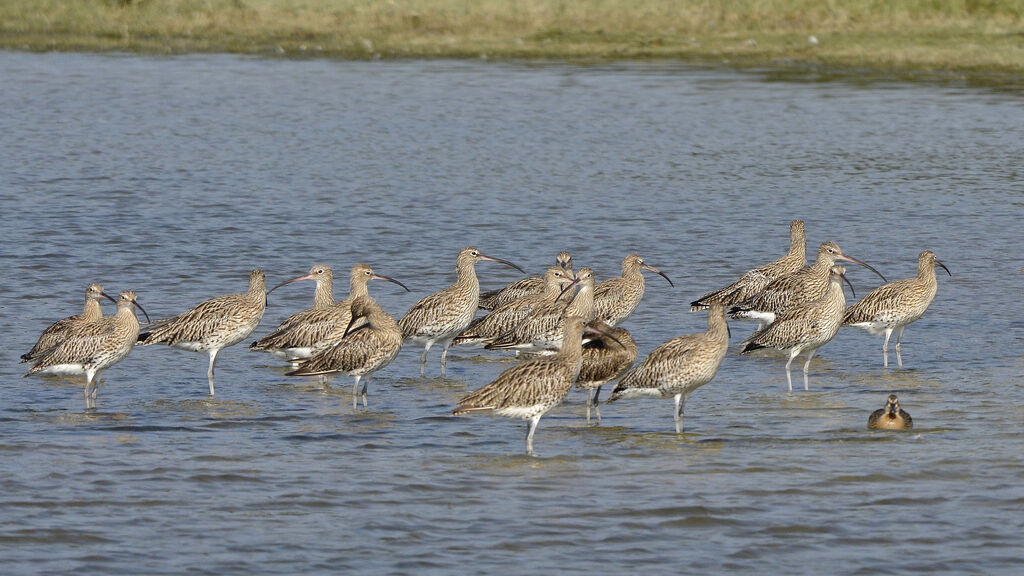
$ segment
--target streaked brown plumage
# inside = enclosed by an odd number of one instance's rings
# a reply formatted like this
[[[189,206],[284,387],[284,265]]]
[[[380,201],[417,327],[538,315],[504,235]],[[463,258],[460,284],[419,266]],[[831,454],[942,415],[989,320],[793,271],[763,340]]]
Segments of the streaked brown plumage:
[[[643,297],[645,286],[642,270],[647,270],[663,276],[674,288],[674,283],[662,272],[646,264],[643,258],[635,254],[630,254],[622,260],[622,276],[607,279],[597,284],[594,290],[594,304],[597,317],[601,319],[609,325],[614,327],[629,317],[636,308]]]
[[[873,412],[869,417],[868,424],[868,429],[890,429],[894,430],[909,429],[913,427],[913,422],[911,416],[905,411],[900,408],[898,399],[895,394],[891,394],[888,398],[886,406]]]
[[[728,308],[741,302],[763,291],[771,281],[788,274],[794,273],[804,266],[806,258],[806,244],[804,224],[802,220],[793,220],[790,227],[790,248],[786,255],[768,264],[749,271],[742,276],[735,282],[721,289],[705,294],[691,303],[691,312],[704,309],[712,302],[718,302]]]
[[[576,279],[562,290],[568,292],[574,285],[579,287],[577,292],[567,304],[564,297],[537,305],[524,320],[510,331],[488,342],[485,349],[511,349],[524,352],[548,354],[561,348],[563,332],[562,323],[565,317],[578,316],[589,322],[595,318],[595,313],[593,297],[594,293],[594,272],[589,268],[582,268],[576,274]]]
[[[561,402],[568,393],[579,374],[582,360],[581,345],[584,322],[579,316],[568,316],[563,323],[563,346],[556,354],[529,360],[511,367],[500,374],[497,379],[460,400],[452,414],[456,415],[486,411],[501,416],[529,420],[526,442],[526,453],[533,455],[533,437],[540,418],[548,411]]]
[[[79,329],[103,317],[100,298],[106,298],[117,304],[115,299],[103,292],[102,284],[94,283],[87,286],[85,297],[85,303],[83,312],[77,315],[66,317],[52,324],[45,329],[29,352],[21,356],[21,362],[37,361],[46,353],[72,335]]]
[[[479,300],[479,284],[475,271],[475,264],[482,260],[501,263],[523,272],[523,270],[511,262],[487,256],[475,248],[467,247],[460,251],[457,259],[456,268],[458,279],[454,284],[443,290],[426,296],[411,307],[399,322],[405,339],[424,345],[424,350],[421,357],[421,378],[425,373],[426,356],[429,350],[435,343],[441,343],[443,347],[441,358],[441,376],[446,375],[446,355],[453,339],[469,326],[476,312]]]
[[[937,282],[935,266],[941,266],[951,277],[951,273],[945,265],[938,261],[932,251],[926,250],[920,253],[918,259],[918,273],[916,277],[897,281],[879,286],[867,294],[863,299],[847,308],[844,315],[843,324],[866,330],[873,335],[885,334],[885,340],[883,346],[883,366],[888,367],[888,348],[890,337],[895,330],[897,336],[896,351],[898,366],[902,367],[901,347],[902,335],[906,326],[922,317],[935,297],[937,290]]]
[[[318,306],[291,316],[273,332],[250,345],[250,349],[269,352],[288,361],[293,361],[308,358],[332,346],[342,338],[351,320],[350,307],[355,298],[368,295],[368,283],[374,279],[385,280],[397,284],[409,291],[404,284],[392,278],[376,274],[370,266],[365,264],[357,264],[350,269],[350,294],[345,300],[324,306]]]
[[[481,293],[478,308],[488,310],[494,310],[508,303],[525,297],[542,293],[545,289],[545,277],[530,277],[515,281],[500,289]],[[570,253],[564,251],[557,254],[555,266],[568,273],[571,277],[573,270]]]
[[[577,389],[589,390],[586,413],[588,425],[591,420],[591,408],[595,412],[597,424],[600,424],[601,418],[598,402],[601,388],[604,384],[618,377],[634,364],[638,356],[638,348],[630,333],[625,329],[620,327],[612,328],[599,319],[595,319],[591,325],[605,332],[583,344],[581,369],[576,384]]]
[[[132,350],[138,338],[139,324],[132,307],[142,308],[136,303],[137,297],[133,291],[120,292],[117,302],[117,311],[114,315],[101,318],[78,328],[64,340],[43,355],[27,374],[85,375],[87,379],[85,388],[86,408],[95,408],[97,392],[97,378],[102,371],[119,362]]]
[[[544,277],[545,287],[542,292],[526,295],[502,304],[485,316],[477,318],[458,336],[453,341],[453,345],[479,345],[508,332],[527,320],[531,312],[539,306],[555,301],[561,293],[563,286],[573,281],[572,273],[556,265],[547,270]]]
[[[403,340],[400,328],[394,318],[385,312],[371,296],[363,295],[353,300],[350,308],[352,317],[343,338],[331,347],[303,362],[299,368],[285,374],[289,376],[322,375],[342,372],[354,377],[353,392],[353,406],[360,394],[363,399],[363,405],[367,406],[367,389],[371,374],[389,364],[399,353]],[[357,389],[362,378],[363,382],[361,392]],[[365,324],[359,321],[365,318]]]
[[[794,306],[779,314],[773,323],[753,334],[743,342],[742,353],[762,348],[774,348],[788,353],[789,357],[786,366],[788,388],[792,391],[790,368],[793,359],[803,352],[809,352],[803,369],[805,389],[808,389],[809,364],[817,349],[828,343],[835,335],[840,327],[845,309],[845,296],[841,282],[845,279],[845,269],[840,266],[833,266],[830,270],[830,282],[827,290],[819,299]]]
[[[642,363],[629,371],[612,390],[608,403],[623,398],[648,397],[665,398],[674,397],[675,405],[674,419],[677,433],[681,433],[684,407],[690,393],[711,381],[717,372],[728,347],[729,330],[726,322],[724,308],[720,303],[714,302],[709,305],[707,332],[676,337],[659,346],[647,356]]]
[[[209,353],[208,379],[210,394],[214,395],[214,366],[218,354],[223,348],[231,346],[245,339],[258,325],[264,313],[266,304],[265,277],[263,270],[252,270],[250,274],[248,292],[219,296],[205,301],[187,312],[166,320],[139,336],[139,341],[142,345],[165,344],[178,349]]]
[[[732,307],[729,311],[731,319],[755,320],[761,324],[770,324],[775,321],[777,315],[794,306],[820,299],[829,287],[830,270],[837,260],[853,262],[870,269],[885,280],[879,272],[864,262],[844,254],[835,242],[825,242],[818,249],[816,261],[794,273],[783,276],[771,282],[758,294]]]

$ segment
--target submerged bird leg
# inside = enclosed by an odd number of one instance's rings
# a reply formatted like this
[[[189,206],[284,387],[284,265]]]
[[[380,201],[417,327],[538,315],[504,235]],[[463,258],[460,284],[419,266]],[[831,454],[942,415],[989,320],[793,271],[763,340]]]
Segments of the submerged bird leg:
[[[370,379],[370,374],[366,374],[364,379],[362,387],[360,393],[362,400],[364,408],[368,407],[368,383]]]
[[[214,368],[216,359],[220,349],[215,348],[210,350],[209,355],[209,360],[208,377],[210,393],[211,396],[215,394],[214,383]]]
[[[591,419],[591,406],[594,410],[596,415],[596,423],[599,424],[601,419],[598,398],[602,386],[598,386],[590,391],[587,406],[587,423],[589,426]]]
[[[425,345],[423,352],[420,359],[420,376],[421,378],[425,376],[425,372],[426,360],[428,352],[432,346],[434,342],[432,340],[428,340]]]
[[[352,391],[353,399],[353,407],[354,409],[358,407],[359,388],[359,384],[362,377],[363,376],[357,375],[354,378],[354,382]]]
[[[883,356],[884,358],[883,363],[883,367],[887,369],[888,363],[888,347],[890,339],[892,332],[892,328],[885,328],[885,340],[883,346]]]
[[[675,396],[675,408],[674,419],[677,434],[681,434],[683,429],[682,426],[683,414],[686,401],[686,394],[680,393]]]
[[[800,351],[799,347],[794,348],[790,355],[789,359],[786,364],[788,389],[792,393],[792,383],[790,370],[792,361],[795,357],[799,355]]]
[[[452,340],[448,340],[448,341],[444,343],[441,358],[441,376],[444,377],[446,376],[446,360],[447,354],[452,343]]]
[[[809,366],[812,358],[817,350],[815,349],[809,352],[807,359],[804,365],[803,372],[804,377],[805,391],[809,390],[808,381]]]
[[[530,456],[535,456],[533,448],[533,440],[536,429],[540,419],[540,415],[530,418],[526,439],[526,453]]]
[[[898,363],[898,367],[902,368],[901,346],[903,330],[904,330],[905,326],[900,326],[897,330],[897,335],[896,354]]]

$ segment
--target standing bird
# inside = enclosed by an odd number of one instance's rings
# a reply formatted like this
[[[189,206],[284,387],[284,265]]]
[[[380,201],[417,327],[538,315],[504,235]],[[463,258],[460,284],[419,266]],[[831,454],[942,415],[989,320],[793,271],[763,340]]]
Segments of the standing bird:
[[[428,295],[412,306],[399,322],[404,338],[425,346],[420,361],[420,375],[424,377],[427,353],[434,344],[440,342],[444,348],[441,357],[441,377],[446,375],[446,356],[452,341],[456,336],[466,329],[473,319],[479,303],[479,284],[475,271],[475,264],[482,260],[501,263],[525,273],[520,267],[508,261],[487,256],[475,248],[467,246],[458,253],[456,268],[458,279],[454,284],[439,292]]]
[[[600,424],[601,418],[598,401],[600,392],[603,385],[619,376],[634,364],[638,356],[638,347],[628,331],[620,327],[612,328],[597,318],[592,325],[606,331],[607,335],[602,334],[584,343],[582,347],[582,362],[575,388],[589,391],[586,412],[588,425],[591,420],[591,408],[596,413],[596,424]]]
[[[581,345],[585,322],[579,316],[568,316],[562,324],[564,332],[562,347],[556,354],[532,359],[514,366],[504,371],[492,382],[466,396],[459,401],[452,414],[457,415],[479,412],[491,412],[499,416],[528,420],[529,424],[526,439],[526,454],[533,455],[533,440],[535,431],[541,417],[552,408],[560,403],[569,392],[580,371],[582,359]]]
[[[866,330],[873,335],[885,334],[885,340],[883,346],[883,366],[888,367],[888,348],[890,337],[895,330],[897,336],[896,351],[898,366],[902,368],[901,347],[902,335],[906,326],[920,318],[925,312],[937,293],[937,282],[935,266],[941,266],[951,277],[951,273],[945,265],[936,259],[935,254],[929,250],[924,250],[918,256],[918,273],[916,277],[897,281],[879,286],[867,294],[863,299],[847,308],[844,315],[843,324]]]
[[[682,422],[685,405],[690,393],[711,381],[717,372],[728,348],[729,331],[723,305],[713,301],[709,306],[707,332],[685,335],[674,338],[657,347],[643,362],[628,372],[614,388],[608,400],[609,404],[621,398],[649,397],[664,398],[674,397],[675,402],[674,420],[677,434],[683,432]]]
[[[545,290],[545,277],[529,277],[511,283],[503,288],[486,292],[480,294],[479,308],[487,310],[495,310],[509,302],[517,300],[526,296],[540,294]],[[571,276],[573,271],[572,258],[569,252],[563,251],[557,254],[555,266],[567,273]]]
[[[562,293],[563,286],[573,281],[572,273],[556,265],[547,270],[544,277],[545,287],[542,292],[528,295],[507,302],[497,307],[485,316],[474,319],[467,328],[453,340],[453,345],[481,345],[508,332],[527,320],[532,311],[546,304],[554,302]]]
[[[248,292],[243,293],[223,295],[205,301],[189,311],[165,321],[139,336],[139,343],[146,346],[163,343],[175,348],[197,352],[203,351],[209,354],[208,378],[210,395],[214,395],[214,367],[217,356],[220,351],[245,339],[258,325],[264,313],[266,304],[265,273],[258,269],[250,272]]]
[[[318,306],[291,316],[273,332],[250,345],[250,350],[267,351],[296,365],[298,360],[308,358],[332,346],[343,337],[352,317],[350,311],[351,303],[357,298],[368,295],[368,283],[374,279],[385,280],[397,284],[408,291],[407,287],[396,279],[374,273],[371,267],[365,264],[357,264],[350,270],[350,293],[348,299],[325,306]],[[306,278],[300,277],[284,283]]]
[[[669,277],[657,269],[646,264],[643,258],[635,254],[631,254],[623,259],[621,276],[605,280],[596,285],[594,292],[594,303],[597,317],[613,327],[625,320],[637,307],[644,294],[645,286],[645,281],[641,270],[647,270],[663,276],[674,288],[674,284]]]
[[[905,411],[900,408],[898,397],[894,394],[889,395],[885,408],[874,411],[869,417],[868,424],[868,429],[891,429],[895,430],[908,429],[913,428],[913,422],[911,416]]]
[[[786,366],[788,389],[792,391],[790,368],[792,361],[803,351],[809,352],[803,368],[805,390],[808,390],[808,375],[810,362],[817,349],[826,344],[834,337],[842,323],[846,300],[841,281],[845,280],[845,269],[840,266],[832,266],[830,274],[830,284],[824,295],[820,299],[792,307],[779,314],[773,323],[751,335],[743,344],[742,353],[762,348],[773,348],[788,352],[789,356]]]
[[[60,343],[42,355],[25,376],[38,373],[60,375],[85,375],[87,379],[85,388],[86,408],[95,408],[98,385],[97,378],[102,371],[119,362],[131,351],[138,337],[140,324],[131,308],[136,307],[148,317],[142,307],[138,304],[135,292],[125,291],[120,293],[117,302],[117,311],[114,315],[102,318],[82,326]]]
[[[29,352],[21,356],[21,362],[38,361],[43,355],[72,335],[82,327],[102,318],[102,310],[99,302],[100,298],[106,298],[117,304],[115,299],[103,292],[103,286],[97,283],[87,285],[84,310],[81,314],[67,317],[55,322],[43,331],[36,343]]]
[[[806,242],[804,224],[802,220],[793,220],[790,227],[790,248],[786,255],[770,263],[746,272],[740,279],[726,287],[706,294],[691,303],[691,312],[706,309],[713,302],[718,302],[728,308],[741,302],[761,292],[771,281],[788,274],[798,271],[805,263]]]
[[[802,267],[799,271],[779,278],[768,284],[763,291],[729,309],[731,319],[736,319],[757,321],[761,326],[774,322],[777,315],[792,307],[819,299],[827,291],[830,281],[830,271],[837,260],[853,262],[872,270],[885,281],[884,276],[868,264],[844,254],[838,245],[833,242],[825,242],[818,249],[816,261],[811,265]]]
[[[398,355],[402,345],[402,333],[395,319],[384,311],[372,297],[365,295],[353,300],[351,306],[351,319],[341,340],[333,346],[303,362],[299,368],[285,374],[291,376],[325,375],[342,372],[354,377],[353,392],[353,407],[357,406],[357,399],[361,394],[364,408],[367,404],[367,389],[371,374],[387,365]],[[360,379],[365,379],[360,393],[359,388]],[[363,318],[366,322],[360,323]]]
[[[578,316],[588,323],[595,319],[594,292],[594,272],[589,268],[582,268],[577,273],[574,281],[562,289],[563,294],[578,286],[578,290],[567,304],[559,297],[551,301],[543,303],[533,308],[527,317],[510,331],[489,341],[484,347],[489,350],[508,349],[531,353],[549,354],[562,348],[563,329],[562,324],[565,318],[571,316]]]

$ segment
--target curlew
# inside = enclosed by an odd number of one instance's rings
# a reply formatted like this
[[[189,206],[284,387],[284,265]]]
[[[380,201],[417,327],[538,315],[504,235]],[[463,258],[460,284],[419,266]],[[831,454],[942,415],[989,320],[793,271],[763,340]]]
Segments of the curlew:
[[[951,277],[951,273],[945,265],[936,259],[935,254],[929,250],[924,250],[918,256],[918,273],[916,277],[897,281],[879,286],[867,294],[863,299],[847,308],[844,315],[843,324],[866,330],[873,335],[885,334],[883,348],[883,366],[888,367],[888,348],[890,337],[895,330],[897,336],[896,351],[898,366],[902,368],[901,345],[903,332],[906,326],[920,318],[928,308],[937,293],[937,282],[935,266],[941,266]]]
[[[398,280],[375,273],[371,267],[365,264],[357,264],[350,269],[350,295],[345,300],[325,306],[316,306],[312,309],[295,314],[284,322],[273,332],[250,345],[250,350],[267,351],[295,364],[297,360],[308,358],[330,347],[343,337],[351,319],[350,305],[357,298],[368,295],[368,283],[374,279],[385,280],[396,284],[408,291],[407,287]],[[306,278],[300,277],[287,282]]]
[[[29,352],[21,356],[21,362],[27,362],[39,360],[43,355],[72,335],[84,326],[102,318],[102,309],[100,305],[100,298],[106,298],[117,304],[115,299],[103,292],[103,286],[97,283],[87,285],[84,309],[81,314],[67,317],[55,322],[45,329]]]
[[[630,333],[625,329],[620,327],[612,328],[598,318],[590,324],[604,331],[607,335],[601,334],[583,344],[581,369],[576,384],[576,388],[588,391],[586,414],[588,425],[591,421],[591,410],[595,411],[596,423],[600,425],[601,417],[598,401],[602,386],[608,382],[617,378],[633,365],[638,356],[638,348]]]
[[[367,404],[367,389],[371,374],[389,364],[398,354],[402,345],[402,332],[394,318],[383,310],[371,296],[363,295],[353,300],[350,308],[351,318],[342,338],[331,347],[301,363],[299,368],[285,374],[291,376],[325,375],[342,372],[354,377],[353,392],[353,407],[357,407],[357,397],[362,396],[364,408]],[[360,392],[359,384],[362,379],[363,385]]]
[[[480,294],[479,308],[487,310],[494,310],[508,303],[527,296],[536,295],[545,291],[546,284],[545,277],[529,277],[514,282],[500,289],[485,292]],[[572,261],[570,253],[564,251],[557,253],[555,266],[571,275],[573,271]]]
[[[900,408],[898,399],[895,394],[891,394],[888,398],[886,406],[873,412],[868,419],[868,429],[887,429],[896,430],[909,429],[913,427],[913,422],[910,414]]]
[[[713,301],[709,306],[707,331],[676,337],[662,344],[649,354],[642,363],[628,372],[612,390],[608,403],[623,398],[647,397],[664,398],[674,397],[675,405],[674,419],[677,433],[682,433],[683,411],[689,395],[695,390],[711,381],[717,372],[728,348],[729,331],[723,305]]]
[[[885,281],[884,276],[868,264],[844,254],[838,245],[833,242],[825,242],[818,249],[816,261],[794,273],[778,278],[767,285],[763,291],[729,309],[730,317],[734,319],[757,321],[761,326],[774,322],[777,315],[791,307],[819,299],[828,290],[830,279],[830,270],[837,260],[856,263],[873,271]]]
[[[610,326],[614,327],[629,317],[638,305],[644,294],[645,281],[641,270],[647,270],[663,276],[674,288],[674,283],[664,273],[653,267],[646,264],[643,258],[635,254],[630,254],[623,259],[621,276],[608,279],[597,284],[594,291],[594,304],[597,316]]]
[[[807,352],[807,358],[803,368],[804,382],[804,390],[808,389],[809,364],[817,349],[828,343],[835,335],[840,327],[845,309],[845,296],[841,282],[845,280],[845,269],[840,266],[833,266],[830,270],[830,283],[827,290],[819,299],[792,307],[779,314],[775,321],[762,330],[757,331],[744,341],[741,353],[763,348],[772,348],[787,352],[789,356],[786,366],[788,388],[792,391],[790,368],[793,359],[803,352]]]
[[[556,265],[547,270],[544,277],[545,287],[541,293],[527,295],[500,305],[488,314],[472,321],[468,327],[453,340],[453,345],[481,345],[508,332],[527,320],[531,312],[541,306],[554,301],[561,295],[563,286],[573,281],[572,273]]]
[[[420,376],[425,376],[426,358],[431,347],[436,343],[441,343],[443,347],[440,363],[442,378],[446,373],[446,361],[447,353],[453,339],[468,327],[476,313],[479,300],[479,284],[475,271],[475,264],[482,260],[501,263],[523,272],[521,268],[508,261],[487,256],[475,248],[467,247],[460,251],[457,258],[456,269],[458,277],[456,283],[441,291],[428,295],[412,306],[399,322],[404,338],[425,346],[420,361]]]
[[[804,224],[802,220],[793,220],[790,226],[790,248],[786,255],[770,263],[747,272],[735,282],[721,289],[705,294],[691,303],[691,312],[706,309],[711,302],[718,302],[728,308],[741,302],[759,293],[772,281],[778,278],[798,271],[805,263],[806,242]]]
[[[95,408],[99,376],[101,372],[117,363],[127,356],[134,346],[139,334],[139,324],[132,307],[138,308],[149,319],[144,310],[137,302],[137,295],[131,291],[122,291],[117,300],[117,311],[114,315],[101,318],[82,326],[60,343],[42,355],[25,376],[37,373],[59,375],[86,375],[85,395],[87,408]]]
[[[164,344],[180,349],[197,352],[207,352],[209,356],[208,378],[210,394],[214,396],[214,366],[220,351],[245,339],[258,325],[264,313],[266,304],[265,273],[259,269],[250,271],[248,292],[243,293],[223,295],[205,301],[187,312],[163,321],[138,337],[141,345]]]
[[[578,291],[567,304],[559,296],[554,300],[536,306],[523,321],[508,332],[489,341],[484,347],[489,350],[502,349],[516,350],[522,352],[548,354],[561,348],[563,332],[561,324],[566,316],[578,316],[589,322],[595,319],[594,298],[594,272],[589,268],[582,268],[577,272],[574,280],[562,289],[563,294],[578,286]]]
[[[526,438],[526,453],[534,456],[533,443],[534,435],[539,421],[544,414],[563,400],[570,390],[580,371],[582,359],[581,343],[585,320],[577,316],[567,316],[563,322],[563,344],[560,350],[553,355],[535,358],[516,365],[504,371],[492,382],[462,398],[452,414],[457,415],[480,412],[490,412],[499,416],[523,419],[529,422]]]

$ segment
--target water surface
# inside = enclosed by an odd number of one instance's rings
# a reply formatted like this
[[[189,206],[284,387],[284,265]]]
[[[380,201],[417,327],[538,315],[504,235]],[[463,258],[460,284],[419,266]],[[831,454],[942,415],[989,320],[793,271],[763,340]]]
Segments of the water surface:
[[[265,60],[229,56],[157,57],[0,53],[0,180],[1,274],[0,555],[5,573],[210,574],[353,572],[385,574],[472,572],[654,572],[1011,574],[1024,559],[1022,292],[1024,103],[1019,94],[948,86],[850,82],[779,81],[770,75],[644,64],[594,67],[438,62],[379,63]],[[273,284],[323,262],[337,269],[343,295],[348,268],[360,261],[409,285],[410,294],[389,283],[371,283],[371,292],[394,316],[453,281],[455,253],[467,244],[540,273],[563,248],[603,278],[617,274],[622,256],[635,251],[675,280],[676,289],[652,274],[643,304],[626,323],[644,355],[672,336],[704,330],[706,315],[688,313],[688,301],[785,252],[791,219],[805,219],[810,250],[830,239],[895,280],[915,274],[917,252],[931,248],[950,269],[928,314],[905,332],[903,369],[881,367],[881,339],[845,329],[812,361],[809,391],[786,392],[782,360],[728,355],[714,381],[690,397],[683,436],[674,435],[670,401],[625,401],[604,407],[601,427],[586,427],[582,392],[542,419],[536,440],[539,458],[522,456],[524,424],[506,419],[449,416],[458,397],[494,379],[510,363],[458,349],[441,380],[434,352],[425,379],[418,378],[418,350],[410,347],[370,382],[370,408],[353,410],[346,377],[324,392],[311,381],[289,379],[272,359],[236,345],[220,355],[216,398],[207,396],[205,355],[142,347],[105,374],[97,411],[85,413],[80,382],[21,377],[27,367],[16,362],[49,322],[79,311],[85,284],[99,280],[111,292],[132,288],[153,317],[176,314],[213,295],[244,290],[248,269],[262,266]],[[911,433],[868,432],[865,420],[894,391],[917,425]],[[309,283],[275,291],[258,335],[312,302]],[[516,279],[516,272],[486,261],[476,267],[485,289]],[[878,280],[855,266],[849,275],[860,296]],[[752,326],[733,324],[734,345]]]

